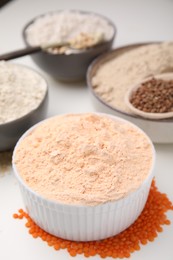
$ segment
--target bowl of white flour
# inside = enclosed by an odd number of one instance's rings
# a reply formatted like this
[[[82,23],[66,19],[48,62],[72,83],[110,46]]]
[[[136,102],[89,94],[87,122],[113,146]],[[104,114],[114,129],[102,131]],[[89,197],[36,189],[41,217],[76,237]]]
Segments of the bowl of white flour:
[[[47,109],[48,93],[48,88],[47,83],[43,77],[33,70],[29,68],[22,65],[18,65],[13,63],[1,61],[0,64],[0,151],[8,150],[13,148],[20,137],[26,130],[34,124],[41,120],[45,118]]]
[[[56,48],[51,48],[45,51],[32,55],[34,62],[42,69],[50,75],[59,80],[72,81],[83,79],[85,78],[86,72],[89,65],[93,60],[95,58],[104,52],[108,51],[112,46],[116,33],[116,28],[113,22],[107,18],[95,13],[72,10],[62,10],[44,14],[35,18],[26,25],[23,31],[23,37],[24,41],[27,46],[36,46],[73,41],[78,40],[79,45],[84,46],[78,51],[68,47]],[[89,48],[85,48],[85,46],[92,37],[98,36],[99,34],[102,39],[101,43]]]
[[[173,143],[173,118],[165,119],[152,119],[144,118],[132,113],[126,104],[125,99],[126,94],[132,86],[150,76],[153,76],[157,74],[168,73],[173,72],[173,42],[162,42],[160,43],[146,43],[127,45],[113,50],[97,58],[90,66],[87,73],[87,84],[89,87],[93,104],[97,111],[110,113],[121,117],[134,123],[146,132],[153,142],[158,143]]]

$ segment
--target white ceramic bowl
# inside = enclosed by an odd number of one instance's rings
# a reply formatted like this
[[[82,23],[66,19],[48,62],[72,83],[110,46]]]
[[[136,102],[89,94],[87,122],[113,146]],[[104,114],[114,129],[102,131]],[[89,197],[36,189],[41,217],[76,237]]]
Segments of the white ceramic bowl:
[[[116,57],[125,51],[131,50],[137,47],[138,47],[142,46],[148,43],[144,44],[135,44],[117,48],[102,55],[95,59],[89,67],[87,73],[87,84],[89,88],[91,96],[91,101],[93,105],[98,112],[113,114],[113,115],[118,116],[131,122],[135,124],[143,130],[151,139],[154,143],[173,143],[173,119],[155,119],[143,118],[139,116],[127,113],[122,111],[117,108],[113,107],[104,101],[101,97],[96,94],[92,85],[92,78],[95,74],[98,68],[107,61],[112,59]]]
[[[14,160],[16,150],[22,140],[35,128],[41,123],[39,123],[27,131],[18,142],[13,153],[13,169],[19,184],[26,209],[31,218],[33,219],[36,224],[49,233],[62,238],[77,241],[88,241],[104,239],[115,235],[126,229],[128,227],[137,219],[144,207],[147,199],[154,173],[155,157],[155,150],[149,138],[148,141],[152,148],[153,158],[152,165],[150,170],[148,176],[139,188],[124,198],[113,202],[109,202],[95,206],[89,206],[69,205],[60,203],[46,199],[28,187],[21,177],[15,165]],[[125,121],[125,120],[109,115],[113,120]],[[142,130],[133,125],[138,131]],[[141,132],[145,135],[143,131]],[[142,161],[142,154],[141,159]]]

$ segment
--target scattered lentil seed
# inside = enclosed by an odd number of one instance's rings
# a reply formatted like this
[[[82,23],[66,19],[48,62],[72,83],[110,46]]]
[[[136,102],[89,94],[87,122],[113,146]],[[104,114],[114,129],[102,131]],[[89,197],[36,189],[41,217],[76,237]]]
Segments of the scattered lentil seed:
[[[153,180],[147,202],[143,211],[136,221],[127,229],[121,233],[113,237],[99,241],[83,242],[78,242],[70,241],[56,237],[47,233],[35,224],[26,212],[21,209],[17,213],[13,214],[14,219],[15,218],[21,219],[25,218],[28,222],[24,225],[29,229],[29,233],[35,238],[40,238],[44,241],[50,246],[54,247],[55,250],[63,249],[67,249],[68,253],[73,257],[79,254],[84,254],[85,257],[88,257],[98,255],[102,258],[110,257],[117,258],[129,258],[132,252],[140,250],[140,245],[146,245],[150,241],[152,242],[157,237],[157,233],[163,231],[162,225],[170,225],[170,220],[168,220],[165,213],[169,210],[173,210],[173,204],[168,199],[166,194],[159,192],[155,184],[155,181]]]
[[[141,85],[132,95],[130,99],[130,101],[133,105],[136,108],[145,112],[152,113],[160,113],[173,112],[173,80],[165,80],[153,78],[149,80],[141,84]]]

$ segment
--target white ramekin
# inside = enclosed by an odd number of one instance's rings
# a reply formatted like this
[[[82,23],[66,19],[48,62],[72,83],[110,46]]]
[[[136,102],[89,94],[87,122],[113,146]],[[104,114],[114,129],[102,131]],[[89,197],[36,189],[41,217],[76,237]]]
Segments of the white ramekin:
[[[153,144],[143,131],[131,123],[127,122],[141,132],[148,138],[148,141],[152,148],[152,165],[147,178],[138,189],[127,196],[117,201],[109,202],[95,206],[90,206],[68,205],[46,199],[32,190],[22,179],[15,165],[14,160],[16,150],[22,140],[35,128],[41,123],[37,124],[28,130],[19,140],[14,150],[13,157],[13,169],[19,184],[26,209],[33,221],[44,230],[51,234],[65,239],[79,241],[88,241],[104,239],[115,235],[126,229],[128,227],[135,221],[142,211],[146,202],[154,174],[155,156],[155,150]],[[125,120],[111,115],[101,114],[100,115],[108,116],[115,120],[126,122]],[[141,155],[141,161],[142,159],[142,153]]]

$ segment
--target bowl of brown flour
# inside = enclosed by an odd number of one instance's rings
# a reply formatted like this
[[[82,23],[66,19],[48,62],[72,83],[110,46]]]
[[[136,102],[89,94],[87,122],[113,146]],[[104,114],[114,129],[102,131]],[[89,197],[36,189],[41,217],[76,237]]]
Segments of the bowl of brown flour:
[[[141,80],[157,74],[168,73],[173,72],[173,42],[163,42],[159,43],[153,43],[133,44],[115,49],[97,58],[90,66],[87,73],[87,82],[90,91],[93,104],[97,111],[110,113],[116,115],[117,115],[134,123],[145,131],[154,143],[173,143],[173,137],[172,133],[173,129],[173,118],[161,119],[153,119],[143,118],[133,113],[127,106],[125,100],[125,95],[133,85],[137,85]]]
[[[47,98],[48,90],[47,83],[43,77],[33,70],[27,67],[8,62],[1,61],[0,64],[0,151],[8,150],[13,148],[20,137],[27,129],[45,117],[47,109]]]

